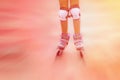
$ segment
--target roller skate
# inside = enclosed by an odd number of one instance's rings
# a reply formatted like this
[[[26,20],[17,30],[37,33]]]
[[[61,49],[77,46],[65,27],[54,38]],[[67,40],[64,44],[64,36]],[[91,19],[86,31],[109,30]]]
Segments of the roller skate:
[[[59,55],[57,56],[61,55],[68,44],[70,36],[68,36],[70,35],[66,33],[62,33],[61,36],[60,41],[58,45],[57,55]]]
[[[75,45],[77,51],[79,51],[81,59],[82,58],[84,58],[84,51],[83,42],[82,35],[80,34],[74,34],[73,37],[74,41],[74,45]]]

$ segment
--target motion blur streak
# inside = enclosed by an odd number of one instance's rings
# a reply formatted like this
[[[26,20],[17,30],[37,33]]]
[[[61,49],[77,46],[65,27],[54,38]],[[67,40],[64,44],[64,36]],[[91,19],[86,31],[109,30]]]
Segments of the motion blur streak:
[[[78,53],[75,49],[71,38],[69,45],[65,50],[63,55],[59,57],[56,57],[56,47],[59,39],[60,31],[60,25],[58,15],[59,6],[58,4],[58,0],[4,0],[0,0],[0,80],[120,80],[120,52],[119,47],[120,49],[120,26],[120,0],[80,0],[81,10],[81,30],[84,38],[85,50],[86,55],[85,56],[85,63],[81,61],[80,57]],[[73,20],[69,19],[69,31],[72,35],[73,31],[73,26],[72,21]]]

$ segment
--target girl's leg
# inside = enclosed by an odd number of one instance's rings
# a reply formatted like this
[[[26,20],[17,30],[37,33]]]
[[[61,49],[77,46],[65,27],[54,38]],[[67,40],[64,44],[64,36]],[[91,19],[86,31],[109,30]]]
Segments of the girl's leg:
[[[59,0],[60,7],[59,16],[61,24],[61,28],[62,32],[60,42],[58,46],[58,48],[63,50],[67,45],[69,40],[68,29],[68,18],[67,20],[68,12],[68,0]]]
[[[68,0],[59,0],[60,9],[59,14],[61,25],[62,34],[63,33],[68,33],[68,22],[67,18],[68,14]]]
[[[75,44],[77,50],[81,50],[83,48],[83,44],[82,40],[83,42],[82,37],[80,33],[80,13],[79,0],[70,0],[70,12],[72,16],[73,20],[74,28],[74,32],[75,34],[73,36],[74,40],[74,44]]]
[[[73,18],[74,30],[75,35],[76,34],[80,34],[80,11],[79,4],[79,0],[70,0],[70,8],[72,14],[73,12],[72,16]]]

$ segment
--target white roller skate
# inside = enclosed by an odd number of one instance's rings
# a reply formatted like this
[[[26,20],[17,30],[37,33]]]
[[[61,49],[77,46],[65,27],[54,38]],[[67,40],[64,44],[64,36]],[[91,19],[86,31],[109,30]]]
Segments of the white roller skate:
[[[76,50],[80,51],[80,57],[83,58],[84,50],[83,42],[82,35],[80,34],[75,34],[73,35],[74,43],[74,44],[76,48]]]
[[[68,35],[70,34],[65,33],[67,34],[63,33],[61,35],[60,41],[58,45],[58,48],[57,55],[61,55],[63,52],[63,51],[68,44],[70,36]]]

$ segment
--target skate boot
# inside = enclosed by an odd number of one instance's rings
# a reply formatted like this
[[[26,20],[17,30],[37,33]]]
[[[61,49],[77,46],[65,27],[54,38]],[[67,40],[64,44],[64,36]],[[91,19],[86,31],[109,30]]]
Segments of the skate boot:
[[[69,35],[69,34],[62,33],[61,36],[60,41],[58,45],[58,50],[57,55],[60,55],[68,44],[70,36]]]
[[[82,35],[80,34],[75,34],[73,35],[74,43],[74,44],[76,48],[76,50],[80,51],[80,55],[83,59],[84,50],[83,46],[83,42]]]

